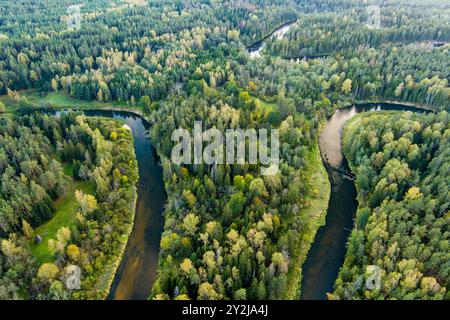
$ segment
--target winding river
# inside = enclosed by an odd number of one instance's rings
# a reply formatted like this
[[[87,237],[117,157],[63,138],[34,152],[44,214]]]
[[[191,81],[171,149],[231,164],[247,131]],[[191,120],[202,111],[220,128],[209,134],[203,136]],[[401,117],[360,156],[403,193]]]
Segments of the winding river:
[[[341,132],[346,122],[358,113],[386,110],[425,112],[426,110],[400,104],[380,103],[356,104],[349,108],[339,109],[327,121],[319,137],[319,146],[322,158],[328,173],[331,185],[331,192],[325,225],[319,229],[304,265],[303,264],[302,293],[301,299],[308,300],[326,299],[326,293],[332,291],[339,270],[344,260],[347,240],[353,226],[353,220],[357,207],[355,186],[353,181],[335,170],[331,170],[330,167],[336,168],[342,171],[350,172],[347,161],[342,152]]]
[[[148,298],[157,273],[160,238],[163,230],[163,209],[166,199],[163,183],[162,171],[157,154],[150,141],[147,132],[149,125],[141,116],[130,112],[97,110],[83,112],[88,116],[99,116],[120,119],[131,128],[133,134],[135,151],[139,169],[138,196],[134,226],[128,241],[125,252],[115,277],[108,299],[123,300],[143,300]],[[403,105],[382,103],[378,104],[361,104],[343,109],[338,109],[332,117],[328,119],[319,137],[319,145],[322,158],[326,166],[331,184],[331,192],[325,225],[319,229],[304,265],[303,270],[301,299],[311,300],[326,299],[326,293],[332,291],[340,267],[344,259],[347,239],[353,226],[353,218],[357,208],[356,197],[356,191],[353,181],[330,169],[332,167],[349,171],[347,162],[342,152],[341,131],[346,122],[358,113],[383,110],[422,111],[425,110]]]
[[[341,132],[346,122],[358,113],[374,111],[389,110],[426,112],[426,110],[405,105],[392,103],[365,103],[354,105],[350,107],[338,110],[328,119],[319,136],[319,146],[322,159],[326,168],[331,185],[331,193],[327,211],[326,224],[318,230],[315,238],[302,269],[301,300],[321,300],[327,298],[326,294],[333,291],[333,287],[338,275],[339,270],[344,260],[347,240],[352,229],[354,216],[357,208],[356,193],[354,182],[348,176],[342,175],[342,172],[350,172],[349,166],[342,152]],[[248,48],[250,58],[260,57],[265,45],[265,39],[272,37],[283,38],[290,28],[296,22],[288,22],[272,32],[263,40]]]
[[[112,285],[108,299],[123,300],[143,300],[148,298],[157,275],[160,239],[164,226],[163,210],[166,199],[161,168],[157,154],[148,137],[149,125],[144,118],[132,112],[95,110],[83,112],[88,116],[99,116],[120,119],[132,129],[135,150],[139,171],[138,196],[134,226]],[[353,217],[357,209],[355,183],[328,167],[338,168],[349,172],[348,165],[341,148],[341,132],[345,122],[357,114],[363,112],[383,110],[425,111],[420,109],[403,105],[386,104],[361,104],[338,110],[327,121],[319,137],[319,144],[321,155],[327,170],[331,184],[331,192],[325,226],[319,229],[303,268],[301,299],[326,299],[326,292],[331,292],[340,267],[344,259],[347,238],[353,226]],[[281,38],[295,22],[291,22],[282,26],[270,35]],[[257,46],[248,50],[253,57],[259,56],[265,41],[261,41]]]
[[[139,169],[138,196],[136,207],[134,226],[126,247],[125,252],[114,279],[108,299],[121,300],[144,300],[148,298],[157,275],[160,240],[164,222],[163,215],[163,208],[166,201],[166,196],[163,183],[162,171],[157,154],[148,137],[149,124],[140,116],[131,112],[95,110],[83,112],[88,116],[99,116],[120,119],[131,128],[134,139],[134,147]]]
[[[291,21],[284,24],[277,28],[273,31],[267,36],[263,39],[259,41],[247,48],[249,53],[251,59],[252,58],[261,57],[261,53],[264,48],[266,45],[265,39],[271,38],[282,39],[284,36],[295,23],[297,21]]]

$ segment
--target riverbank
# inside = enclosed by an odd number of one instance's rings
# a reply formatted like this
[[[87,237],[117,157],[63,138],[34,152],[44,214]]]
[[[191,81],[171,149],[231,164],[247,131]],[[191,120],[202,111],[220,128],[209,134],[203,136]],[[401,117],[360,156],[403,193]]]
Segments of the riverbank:
[[[130,205],[123,209],[125,218],[122,223],[123,231],[118,239],[119,243],[115,256],[114,254],[103,267],[102,273],[98,278],[95,285],[95,289],[97,293],[96,299],[106,299],[109,295],[121,262],[125,254],[126,247],[134,227],[136,216],[137,199],[138,199],[137,185],[138,181],[133,181],[130,186],[126,185],[121,187],[124,189],[123,193],[131,192],[131,198]],[[126,153],[131,155],[132,161],[128,164],[130,167],[130,171],[128,174],[128,178],[140,176],[134,145],[134,137],[132,131],[127,129],[122,129],[123,126],[116,124],[116,131],[121,130],[123,131],[119,134],[125,136],[113,142],[116,146],[115,147]],[[107,119],[106,121],[116,123],[119,121],[114,119]],[[121,142],[122,139],[128,140],[130,141],[125,144]],[[124,149],[124,144],[127,147]]]
[[[362,194],[355,187],[355,183],[345,175],[331,170],[328,172],[332,185],[331,197],[328,209],[326,225],[320,229],[303,268],[304,275],[302,299],[327,299],[327,293],[333,292],[335,283],[346,256],[349,236],[354,227],[354,220],[358,215],[358,195]],[[344,172],[353,172],[356,176],[356,171],[352,163],[348,163],[342,149],[341,130],[346,126],[353,126],[362,116],[380,116],[388,112],[395,113],[402,111],[408,111],[425,112],[430,111],[399,103],[391,104],[378,102],[365,104],[350,104],[351,108],[338,108],[328,120],[319,137],[320,149],[325,161],[332,167],[337,168]],[[377,112],[368,112],[377,110]]]
[[[347,121],[342,130],[342,152],[346,159],[347,159],[348,165],[350,169],[353,174],[357,175],[356,167],[354,163],[353,162],[349,160],[349,154],[349,150],[343,147],[349,144],[348,139],[349,133],[355,130],[362,117],[367,116],[366,112],[361,114],[356,115]],[[358,187],[356,187],[358,194],[359,192]],[[371,114],[370,116],[375,116],[375,114]]]
[[[82,268],[81,289],[73,291],[60,287],[59,291],[63,296],[53,295],[52,291],[42,291],[42,296],[36,296],[32,286],[26,285],[20,294],[22,298],[55,299],[104,299],[108,294],[133,226],[137,193],[136,186],[139,174],[134,147],[134,139],[131,131],[124,128],[121,122],[110,119],[85,117],[81,118],[65,114],[35,112],[22,116],[18,114],[5,115],[20,126],[23,122],[40,136],[34,141],[34,135],[29,135],[30,142],[22,141],[22,144],[41,143],[39,139],[45,137],[42,143],[51,142],[46,148],[44,159],[36,150],[30,155],[33,159],[40,159],[45,164],[43,168],[51,161],[52,171],[36,174],[36,180],[55,179],[58,189],[49,189],[52,193],[46,193],[45,189],[36,184],[41,197],[47,197],[49,201],[44,203],[34,222],[35,229],[28,228],[23,236],[18,234],[20,240],[30,258],[30,270],[42,270],[51,265],[56,274],[44,284],[49,285],[67,275],[65,268],[72,264]],[[86,150],[85,155],[86,160],[81,164],[74,154],[73,149],[64,149],[78,139],[77,146]],[[78,134],[77,138],[63,138],[59,133],[69,128]],[[41,132],[51,132],[58,137],[53,142],[51,136],[44,136]],[[39,271],[36,279],[40,280]]]
[[[0,95],[0,101],[5,104],[7,112],[14,112],[20,110],[20,104],[25,102],[29,105],[36,108],[49,108],[57,110],[71,109],[73,110],[92,111],[98,110],[111,111],[124,111],[144,117],[142,110],[138,107],[132,107],[126,104],[127,103],[113,102],[87,101],[78,99],[71,97],[65,92],[61,90],[57,92],[53,92],[43,95],[39,94],[36,90],[30,89],[32,90],[24,90],[18,91],[19,99],[14,99],[6,95]]]
[[[112,259],[109,269],[107,266],[103,277],[105,285],[102,294],[101,299],[106,300],[110,294],[112,286],[118,272],[119,267],[125,254],[126,249],[129,239],[134,227],[136,218],[136,211],[138,195],[137,190],[136,183],[133,188],[133,194],[134,200],[131,206],[133,215],[132,213],[131,222],[126,227],[125,233],[120,239],[120,245],[118,250],[119,254]],[[139,170],[136,165],[136,171],[139,176]],[[133,148],[131,152],[135,153]],[[134,156],[135,160],[136,158],[135,154]]]
[[[287,277],[287,285],[285,299],[290,300],[298,299],[301,294],[302,268],[319,228],[325,224],[328,205],[331,191],[331,187],[325,167],[323,165],[318,145],[316,144],[310,152],[307,158],[307,164],[305,173],[309,178],[309,182],[312,186],[313,194],[308,197],[306,201],[310,203],[309,206],[300,210],[299,214],[308,221],[307,229],[303,235],[298,237],[297,242],[297,249],[294,256],[290,257],[290,270]]]
[[[246,46],[246,49],[250,51],[255,49],[258,47],[266,40],[271,36],[278,30],[291,24],[295,23],[298,19],[294,19],[285,22],[272,29],[270,33],[267,34],[260,39],[254,42],[250,45]]]
[[[381,99],[373,99],[357,100],[347,101],[339,105],[339,109],[348,108],[354,105],[372,104],[375,105],[379,104],[392,105],[400,107],[405,106],[410,107],[416,109],[421,109],[425,111],[432,112],[436,112],[428,105],[423,105],[411,102],[390,100],[384,100],[380,98]]]
[[[90,275],[91,279],[86,278],[82,281],[88,281],[87,289],[93,291],[91,298],[98,299],[106,299],[109,295],[120,265],[125,255],[126,248],[131,234],[134,228],[136,218],[138,195],[137,185],[140,174],[134,145],[135,143],[133,132],[128,125],[128,129],[123,125],[121,120],[113,119],[104,119],[101,124],[114,128],[115,132],[119,132],[120,139],[114,140],[108,140],[114,144],[113,148],[120,151],[124,154],[130,155],[131,160],[127,163],[129,170],[126,177],[130,179],[128,184],[122,185],[122,193],[127,195],[126,202],[130,204],[116,212],[111,212],[111,214],[120,213],[123,217],[121,224],[121,230],[116,240],[118,244],[113,248],[112,253],[101,267],[101,273],[94,276]],[[46,223],[35,230],[35,233],[41,235],[43,240],[41,244],[32,244],[32,250],[40,263],[51,261],[53,257],[46,246],[48,239],[53,238],[57,230],[61,227],[75,227],[76,223],[76,214],[78,206],[74,196],[74,191],[80,189],[85,193],[95,195],[95,187],[94,182],[79,182],[73,181],[73,186],[71,185],[69,191],[71,194],[62,198],[60,206],[57,201],[57,210],[53,218]],[[55,112],[62,109],[79,109],[78,106],[65,106],[64,108],[60,107],[51,108],[50,110]],[[112,107],[107,110],[118,111],[124,111],[117,107]],[[72,167],[66,170],[72,175]],[[141,116],[136,112],[128,112],[134,115]],[[18,111],[13,109],[7,112],[14,113]],[[88,112],[91,109],[81,109]],[[79,299],[76,295],[73,299]],[[95,117],[102,115],[92,115]],[[77,295],[79,292],[73,293]]]
[[[354,225],[347,243],[347,251],[336,281],[334,291],[329,299],[392,299],[396,300],[435,299],[448,299],[446,273],[440,273],[441,268],[432,269],[437,265],[446,265],[445,254],[436,253],[435,258],[431,263],[428,256],[417,253],[411,254],[410,249],[420,247],[422,252],[437,252],[446,250],[433,245],[444,238],[440,235],[445,232],[445,196],[448,192],[444,168],[448,158],[446,133],[448,129],[448,113],[445,121],[444,115],[426,114],[419,111],[408,116],[397,110],[384,110],[376,112],[358,114],[348,121],[343,128],[343,153],[356,177],[355,185],[358,203]],[[354,286],[358,279],[366,280],[371,266],[375,266],[383,273],[382,282],[383,290],[374,290],[370,287]],[[417,266],[413,271],[434,284],[433,290],[421,290],[422,284],[418,281],[410,283],[411,271],[403,268],[402,263],[406,261]],[[417,155],[411,152],[403,153],[403,145],[410,145],[417,150]],[[423,213],[442,220],[431,224]],[[395,286],[389,286],[389,278],[397,280]],[[411,170],[417,178],[411,183]],[[426,132],[435,127],[432,137]],[[402,145],[395,145],[394,141],[402,141]],[[394,259],[391,248],[395,248]],[[367,132],[372,133],[368,139]],[[371,145],[376,140],[376,146]]]
[[[120,243],[117,255],[111,259],[110,267],[105,267],[105,271],[102,277],[104,281],[99,280],[99,283],[104,283],[104,287],[102,291],[101,299],[105,300],[110,294],[112,286],[118,272],[120,264],[122,260],[125,255],[125,251],[130,237],[133,230],[136,219],[136,211],[138,195],[136,184],[139,182],[135,182],[132,189],[133,197],[133,201],[130,207],[130,213],[128,216],[131,222],[126,225],[125,231],[120,238]],[[136,154],[133,147],[127,151],[131,153],[134,159],[136,159]],[[135,169],[135,173],[139,178],[139,168],[135,161],[134,171]],[[134,144],[134,138],[131,130],[125,130],[131,135],[131,139],[133,143],[131,146],[135,145]]]

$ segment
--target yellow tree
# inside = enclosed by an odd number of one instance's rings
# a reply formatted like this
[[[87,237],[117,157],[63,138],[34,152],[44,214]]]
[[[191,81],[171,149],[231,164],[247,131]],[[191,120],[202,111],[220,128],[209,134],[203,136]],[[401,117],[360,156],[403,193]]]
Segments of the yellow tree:
[[[70,244],[67,248],[67,254],[70,260],[74,261],[75,262],[78,260],[80,253],[79,247],[74,244]]]
[[[90,195],[85,195],[82,191],[78,190],[76,191],[75,192],[75,197],[78,203],[79,207],[83,214],[84,215],[91,213],[98,208],[98,204],[96,199],[94,196]]]
[[[36,276],[40,279],[44,281],[50,282],[56,278],[59,272],[59,270],[57,266],[53,263],[45,263],[40,266],[40,267]]]
[[[34,233],[33,229],[29,223],[25,220],[23,218],[22,223],[22,229],[24,234],[29,240],[32,239]]]
[[[183,225],[188,234],[193,235],[194,235],[197,230],[197,226],[200,221],[200,218],[196,215],[191,213],[187,215],[186,216],[183,220]]]
[[[352,80],[348,79],[346,79],[342,84],[342,92],[345,94],[349,94],[351,92],[352,88]]]
[[[52,89],[56,92],[58,91],[58,87],[59,87],[58,83],[56,79],[52,79],[51,81],[51,85]]]

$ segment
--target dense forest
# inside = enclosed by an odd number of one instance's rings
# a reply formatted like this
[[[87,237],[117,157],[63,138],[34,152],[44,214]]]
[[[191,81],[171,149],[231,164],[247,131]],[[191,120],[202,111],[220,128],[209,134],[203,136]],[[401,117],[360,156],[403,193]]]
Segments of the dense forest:
[[[305,174],[306,158],[312,151],[313,143],[304,117],[290,114],[279,124],[281,151],[280,173],[272,176],[261,176],[258,165],[205,165],[177,166],[170,162],[170,140],[173,129],[201,118],[205,127],[227,128],[248,127],[271,127],[267,114],[259,101],[235,85],[222,91],[207,87],[186,98],[181,98],[163,106],[153,116],[152,141],[158,141],[158,147],[163,158],[164,178],[169,197],[165,213],[165,230],[161,242],[159,281],[153,288],[154,298],[243,299],[278,299],[297,296],[298,292],[286,292],[289,269],[298,269],[296,256],[304,255],[321,217],[303,214],[301,209],[309,206],[310,197],[318,197],[318,190],[313,189]]]
[[[0,299],[69,299],[104,298],[107,294],[134,217],[133,206],[136,197],[135,184],[138,176],[130,132],[113,121],[86,118],[72,113],[59,115],[35,114],[16,116],[3,116],[0,120],[0,190],[0,233],[2,237],[0,255]],[[82,290],[70,291],[62,282],[69,268],[74,265],[80,267],[84,275],[81,286]],[[57,208],[62,198],[73,198],[74,207]],[[55,215],[66,224],[59,225],[47,224]]]
[[[325,223],[330,187],[318,150],[318,138],[326,119],[338,109],[357,102],[394,101],[420,106],[436,113],[428,115],[394,114],[358,118],[346,130],[344,150],[357,177],[359,208],[345,263],[331,298],[351,299],[384,298],[444,298],[448,282],[448,172],[444,158],[448,151],[448,114],[450,107],[450,3],[437,0],[393,0],[384,2],[361,0],[187,0],[134,1],[130,0],[6,1],[0,8],[0,233],[0,298],[45,299],[105,299],[132,226],[138,175],[131,134],[117,122],[62,113],[58,116],[28,113],[43,108],[114,108],[141,113],[152,126],[149,135],[162,162],[164,184],[168,199],[164,211],[165,228],[161,237],[157,279],[148,296],[153,299],[294,299],[299,297],[303,263],[319,227]],[[202,121],[204,128],[280,129],[280,173],[263,177],[259,165],[176,165],[170,161],[173,129],[185,128],[192,132],[194,121]],[[385,291],[365,292],[353,285],[369,264],[379,264],[387,275]],[[61,200],[72,197],[78,216],[48,235],[39,234],[58,214]],[[82,290],[67,291],[62,284],[64,270],[70,263],[82,267]],[[67,8],[74,3],[81,6],[81,28],[67,28]],[[380,5],[381,27],[367,27],[369,5]],[[283,38],[269,36],[277,27],[294,22]],[[266,39],[259,58],[250,57],[248,49]],[[397,219],[391,228],[388,218]],[[44,240],[35,244],[37,234]]]
[[[442,110],[450,95],[448,47],[433,48],[428,41],[448,39],[448,6],[437,4],[425,11],[419,4],[397,13],[398,5],[387,6],[382,12],[384,27],[376,30],[354,27],[366,21],[366,6],[354,4],[352,11],[346,1],[331,1],[327,4],[304,1],[305,16],[298,17],[292,3],[283,1],[270,5],[264,1],[258,1],[259,11],[250,4],[234,8],[230,5],[218,6],[212,1],[209,5],[195,2],[184,4],[161,1],[153,3],[145,10],[138,7],[100,1],[83,5],[83,29],[70,31],[64,28],[64,4],[44,16],[35,11],[26,31],[21,28],[25,15],[5,16],[7,23],[0,27],[0,37],[3,50],[0,54],[0,93],[8,93],[10,100],[26,107],[30,102],[17,90],[35,88],[44,94],[49,91],[65,93],[79,99],[106,102],[118,101],[133,107],[143,107],[147,113],[159,106],[158,101],[169,98],[171,92],[189,89],[189,82],[203,79],[211,87],[226,85],[231,70],[245,68],[243,85],[248,85],[247,72],[264,72],[276,75],[280,72],[275,59],[251,61],[245,56],[245,46],[258,39],[283,22],[299,19],[284,38],[268,44],[268,52],[285,57],[285,52],[296,52],[288,45],[302,32],[307,32],[313,41],[321,41],[316,45],[298,44],[302,49],[312,46],[333,47],[332,55],[324,61],[301,61],[299,66],[289,63],[287,68],[297,70],[305,81],[311,82],[311,78],[303,76],[307,65],[319,82],[307,86],[309,90],[299,96],[320,93],[334,101],[341,92],[357,99],[371,99],[380,98],[421,103]],[[277,96],[280,91],[290,90],[289,81],[298,81],[299,77],[289,80],[282,74],[280,79],[264,79],[257,90],[271,88],[269,96]],[[3,9],[18,12],[28,9],[25,4],[13,2]],[[327,52],[331,50],[314,49],[310,52],[300,52],[293,57]],[[317,31],[326,33],[328,29],[337,31],[326,37],[318,36]],[[319,5],[324,12],[325,18],[315,12]],[[353,32],[362,32],[363,36],[357,38]],[[236,80],[241,81],[240,73]]]
[[[372,13],[369,7],[358,7],[345,11],[317,13],[300,16],[298,21],[281,40],[274,39],[268,40],[267,51],[288,58],[301,58],[305,56],[323,55],[338,52],[352,51],[356,49],[369,48],[377,48],[386,43],[393,43],[400,46],[404,44],[440,41],[450,41],[450,27],[448,23],[450,16],[450,8],[443,5],[440,7],[436,7],[425,10],[421,7],[410,6],[406,7],[391,6],[387,5],[380,9],[380,26],[370,23]]]
[[[442,299],[448,296],[448,289],[450,283],[449,218],[449,196],[450,182],[448,178],[450,155],[449,151],[450,119],[448,112],[433,114],[391,113],[372,115],[363,115],[355,117],[345,128],[343,146],[345,155],[357,177],[356,183],[359,207],[355,221],[355,227],[348,241],[347,255],[336,284],[336,290],[331,298],[354,299]],[[380,268],[381,283],[377,290],[367,290],[361,277],[366,273],[368,265],[375,265]]]

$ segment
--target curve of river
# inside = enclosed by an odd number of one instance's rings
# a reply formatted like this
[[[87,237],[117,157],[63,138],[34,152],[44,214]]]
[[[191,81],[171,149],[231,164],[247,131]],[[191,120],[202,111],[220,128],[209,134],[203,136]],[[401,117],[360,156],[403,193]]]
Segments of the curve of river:
[[[319,300],[327,298],[326,293],[332,291],[340,268],[344,260],[347,240],[353,226],[353,220],[357,207],[355,183],[339,173],[330,169],[330,166],[344,171],[350,172],[347,161],[342,152],[341,135],[345,122],[357,114],[362,112],[386,110],[420,111],[426,110],[400,104],[382,103],[366,103],[354,105],[348,108],[338,109],[327,121],[319,137],[319,147],[322,159],[327,170],[331,186],[331,193],[327,211],[326,222],[318,231],[302,269],[301,300]],[[248,48],[250,58],[261,57],[261,53],[265,46],[265,39],[272,37],[282,39],[295,22],[288,22],[275,30],[265,38]]]
[[[263,39],[259,41],[247,48],[249,53],[251,59],[252,58],[261,57],[261,53],[264,48],[266,44],[266,39],[276,37],[274,38],[280,39],[279,40],[283,38],[284,36],[289,30],[296,22],[297,21],[291,21],[284,24],[277,28],[271,33]]]
[[[138,197],[136,205],[135,217],[133,229],[128,240],[125,251],[113,282],[108,299],[121,300],[144,300],[148,298],[157,274],[160,240],[164,222],[163,215],[163,208],[166,202],[166,195],[163,183],[162,171],[157,154],[148,137],[147,131],[150,126],[144,118],[134,113],[122,111],[113,111],[96,110],[83,112],[88,116],[98,116],[119,119],[131,128],[134,139],[134,147],[139,170],[139,180],[137,188]]]
[[[134,145],[139,171],[138,196],[133,230],[128,240],[124,254],[114,279],[108,299],[123,300],[144,300],[148,298],[157,275],[160,240],[164,225],[163,210],[167,197],[164,189],[162,171],[157,154],[148,137],[149,124],[144,118],[131,112],[119,111],[94,110],[83,112],[88,116],[99,116],[120,119],[131,128],[134,139]],[[353,226],[353,218],[357,207],[356,198],[356,191],[353,181],[345,179],[335,171],[327,170],[332,187],[325,226],[319,229],[303,268],[302,287],[302,299],[326,299],[326,292],[331,292],[340,267],[344,259],[347,238]],[[362,104],[339,110],[327,121],[319,137],[319,145],[323,161],[336,168],[350,170],[341,148],[341,132],[345,122],[360,112],[383,110],[426,111],[421,109],[403,105],[381,103],[379,104]],[[273,32],[271,36],[283,37],[294,22],[281,27]],[[258,55],[265,44],[263,42],[254,52]]]
[[[358,113],[385,110],[411,111],[418,112],[427,112],[427,110],[399,104],[383,103],[367,103],[365,104],[356,104],[351,107],[337,110],[327,121],[319,137],[319,146],[323,162],[327,170],[331,186],[331,192],[326,219],[326,224],[319,229],[302,269],[303,274],[301,287],[302,293],[301,299],[308,300],[326,299],[326,293],[332,291],[339,269],[344,261],[347,239],[353,227],[353,220],[357,207],[355,186],[353,181],[330,169],[329,166],[350,172],[347,161],[342,152],[342,143],[341,138],[342,130],[346,122]]]
[[[157,154],[148,137],[149,125],[144,118],[131,112],[119,111],[94,110],[83,112],[88,116],[97,116],[120,119],[131,128],[134,139],[134,146],[139,170],[138,197],[136,205],[135,223],[126,246],[125,252],[114,279],[108,299],[123,300],[144,300],[148,298],[157,274],[160,239],[163,228],[163,210],[166,199],[162,175],[162,171]],[[326,298],[326,293],[332,291],[340,267],[344,259],[347,238],[353,226],[353,218],[357,208],[356,197],[356,191],[353,181],[343,178],[338,172],[327,169],[331,185],[331,194],[329,202],[325,226],[321,227],[318,231],[303,268],[302,287],[302,299],[313,300]],[[342,153],[341,140],[341,133],[345,122],[357,114],[363,112],[385,110],[419,111],[426,112],[426,110],[403,105],[386,103],[372,104],[367,103],[337,110],[332,117],[328,119],[319,137],[319,144],[321,155],[326,167],[330,166],[349,171],[347,162]]]

